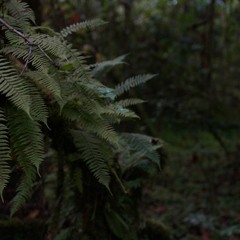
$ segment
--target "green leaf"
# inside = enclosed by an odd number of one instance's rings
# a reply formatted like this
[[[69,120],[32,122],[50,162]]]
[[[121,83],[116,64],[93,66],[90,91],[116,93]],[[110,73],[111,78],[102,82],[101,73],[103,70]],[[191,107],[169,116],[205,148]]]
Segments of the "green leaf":
[[[9,180],[10,171],[10,167],[8,163],[11,159],[10,154],[10,150],[8,136],[8,130],[5,124],[6,124],[6,121],[3,110],[4,109],[0,108],[0,195],[3,202],[3,191],[7,184]]]
[[[144,75],[140,75],[129,78],[125,81],[122,83],[118,84],[115,88],[116,97],[117,96],[119,96],[128,91],[132,88],[133,88],[148,81],[157,75],[151,74],[146,74]]]

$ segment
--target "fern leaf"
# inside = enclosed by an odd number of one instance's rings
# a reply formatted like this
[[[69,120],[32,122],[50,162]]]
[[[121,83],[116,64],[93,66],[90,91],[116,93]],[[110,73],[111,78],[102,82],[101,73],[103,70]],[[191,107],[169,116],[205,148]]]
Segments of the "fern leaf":
[[[35,16],[33,10],[29,8],[28,4],[27,3],[16,0],[12,0],[10,1],[6,1],[6,7],[9,12],[16,20],[15,22],[19,24],[24,27],[27,25],[29,25],[29,20],[31,20],[34,24],[35,22]]]
[[[73,135],[75,145],[80,153],[83,160],[87,165],[94,176],[99,182],[109,189],[110,177],[110,171],[109,166],[107,162],[107,156],[104,156],[100,148],[100,142],[98,138],[96,136],[82,132],[83,131],[72,131],[72,137]]]
[[[96,125],[90,126],[85,130],[89,130],[89,131],[94,133],[98,136],[106,141],[111,145],[116,147],[117,148],[118,148],[119,142],[119,137],[117,133],[110,124],[109,125],[106,121],[99,119],[99,120]]]
[[[10,168],[7,162],[11,160],[10,153],[9,143],[8,138],[8,133],[7,128],[5,124],[6,120],[4,114],[3,109],[0,109],[0,195],[3,201],[3,191],[9,180]]]
[[[12,200],[11,212],[11,216],[15,214],[25,203],[31,197],[32,193],[33,183],[35,182],[36,178],[36,169],[30,164],[26,162],[22,161],[21,161],[20,165],[22,168],[24,172],[19,185],[17,189],[17,193],[13,199]],[[25,157],[23,153],[20,157],[24,159]]]
[[[160,145],[158,145],[154,146],[152,143],[152,138],[148,136],[140,134],[127,133],[123,133],[122,135],[121,133],[121,137],[126,144],[129,149],[129,151],[133,154],[135,158],[140,159],[145,158],[143,159],[148,159],[155,164],[160,168],[160,157],[157,151],[157,148],[160,148]],[[126,149],[126,145],[124,145],[123,148]]]
[[[39,45],[43,50],[52,54],[62,59],[66,59],[67,57],[67,52],[65,46],[62,42],[60,38],[56,36],[51,37],[51,36],[44,34],[35,34],[31,36],[31,39],[33,43]]]
[[[51,74],[40,71],[29,71],[24,74],[31,79],[35,84],[36,86],[42,90],[45,94],[50,95],[52,94],[53,95],[59,98],[61,98],[61,88],[59,82],[53,77],[55,77],[54,75],[52,76]]]
[[[1,56],[0,57],[0,92],[6,96],[14,105],[20,108],[26,112],[28,115],[30,112],[30,104],[31,100],[30,96],[28,92],[28,88],[26,86],[26,82],[24,85],[24,80],[20,78],[16,71],[10,64],[6,59]]]
[[[133,98],[129,98],[131,99],[127,99],[121,100],[115,103],[123,107],[126,107],[135,105],[143,103],[147,102],[146,101],[141,99]]]
[[[12,149],[18,160],[19,161],[30,163],[36,168],[37,172],[39,171],[39,167],[43,159],[44,152],[43,147],[43,137],[41,132],[40,125],[35,121],[29,118],[27,114],[20,110],[14,109],[10,109],[8,118],[10,141],[12,145]],[[24,159],[22,158],[24,155]]]
[[[90,20],[74,24],[67,27],[61,30],[60,32],[63,37],[66,37],[71,34],[78,31],[86,29],[92,29],[102,25],[106,23],[106,22],[100,19],[92,19],[94,20]]]
[[[121,64],[125,64],[124,59],[125,59],[127,55],[124,55],[120,56],[114,59],[101,62],[91,66],[93,68],[91,74],[95,77],[97,77],[101,72],[106,71],[106,69],[110,70],[112,68],[117,65]]]
[[[82,104],[78,104],[73,102],[70,102],[65,105],[62,110],[62,115],[66,118],[73,121],[78,121],[78,125],[83,129],[91,133],[94,133],[98,136],[106,141],[112,145],[116,147],[118,147],[119,142],[119,138],[118,135],[111,125],[109,124],[107,120],[101,117],[99,111],[100,106],[95,106],[94,103],[92,105],[90,99],[88,103],[83,102]]]
[[[119,122],[124,119],[139,118],[134,112],[128,109],[122,107],[121,105],[117,104],[110,104],[112,105],[105,106],[100,109],[99,108],[99,113],[105,117],[109,116],[111,120],[111,122]]]
[[[29,118],[27,114],[21,110],[13,108],[9,109],[8,118],[10,141],[12,147],[12,151],[20,167],[23,171],[23,175],[20,184],[17,189],[17,193],[12,202],[11,214],[14,214],[31,196],[32,186],[36,178],[37,173],[39,173],[39,166],[43,159],[43,153],[44,155],[43,146],[43,140],[39,124],[35,121]]]
[[[6,47],[4,47],[1,51],[6,54],[11,54],[17,58],[19,59],[23,59],[25,61],[29,60],[29,63],[33,63],[32,64],[36,69],[40,70],[45,73],[48,73],[49,69],[51,66],[48,59],[35,47],[33,47],[34,54],[32,54],[29,58],[29,49],[28,45],[23,45],[25,44],[18,46],[17,45],[13,45]]]
[[[43,98],[37,88],[32,84],[31,85],[29,89],[31,97],[30,114],[32,118],[36,121],[40,121],[46,124],[47,125],[48,112],[47,107],[43,99]]]
[[[116,96],[119,96],[126,92],[132,88],[133,88],[148,81],[157,75],[150,74],[146,74],[144,75],[139,75],[134,77],[128,78],[125,82],[118,84],[115,88]]]

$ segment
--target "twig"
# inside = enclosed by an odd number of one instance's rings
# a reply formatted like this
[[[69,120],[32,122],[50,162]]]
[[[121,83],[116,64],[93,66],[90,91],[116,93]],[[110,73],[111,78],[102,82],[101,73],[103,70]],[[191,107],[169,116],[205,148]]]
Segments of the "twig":
[[[27,59],[23,69],[21,72],[21,76],[27,67],[32,54],[32,46],[36,46],[47,59],[57,68],[59,68],[59,64],[53,61],[47,53],[42,49],[40,45],[37,44],[32,41],[26,36],[22,33],[14,28],[6,22],[1,18],[0,19],[0,23],[10,30],[11,31],[16,34],[20,37],[26,41],[29,46],[29,50]]]
[[[1,18],[0,19],[0,23],[1,23],[11,31],[13,32],[22,38],[30,45],[32,45],[32,42],[22,33],[15,29],[6,22]]]
[[[59,68],[60,67],[58,63],[53,61],[46,52],[42,49],[40,45],[36,44],[33,44],[38,47],[38,48],[42,53],[55,67]]]
[[[21,76],[23,74],[27,67],[30,59],[31,58],[32,50],[32,45],[29,45],[29,51],[28,56],[23,69],[22,70],[20,74]]]

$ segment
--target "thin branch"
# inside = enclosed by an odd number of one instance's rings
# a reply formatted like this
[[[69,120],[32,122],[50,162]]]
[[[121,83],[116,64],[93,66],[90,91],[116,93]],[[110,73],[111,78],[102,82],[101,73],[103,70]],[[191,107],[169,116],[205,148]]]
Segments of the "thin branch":
[[[28,64],[32,54],[32,45],[29,45],[29,51],[27,59],[25,63],[24,67],[21,72],[20,75],[22,75],[27,68],[28,66]]]
[[[22,33],[17,30],[11,26],[1,18],[0,19],[0,23],[6,27],[11,31],[13,32],[22,38],[30,45],[32,45],[32,42]]]
[[[59,68],[59,64],[53,61],[47,53],[42,49],[40,45],[37,44],[32,42],[29,38],[19,31],[14,28],[6,22],[1,18],[0,19],[0,23],[10,30],[12,32],[16,34],[20,37],[26,41],[29,46],[29,51],[27,59],[23,69],[21,72],[21,76],[27,67],[32,54],[32,46],[36,46],[42,53],[55,67]]]
[[[58,63],[53,61],[46,52],[42,49],[40,45],[36,44],[33,44],[38,47],[38,48],[42,53],[55,67],[59,68],[60,67]]]

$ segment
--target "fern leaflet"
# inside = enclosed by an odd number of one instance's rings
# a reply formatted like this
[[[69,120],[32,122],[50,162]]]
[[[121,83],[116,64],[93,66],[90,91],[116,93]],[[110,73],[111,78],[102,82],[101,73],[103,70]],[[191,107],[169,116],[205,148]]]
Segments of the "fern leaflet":
[[[60,32],[63,37],[66,37],[71,34],[80,30],[87,29],[92,29],[102,25],[106,23],[103,20],[99,19],[92,19],[94,20],[90,20],[74,24],[67,27],[61,30]]]
[[[109,189],[110,177],[110,173],[109,166],[107,161],[108,157],[103,155],[100,147],[101,145],[99,140],[96,136],[82,132],[83,131],[72,131],[73,139],[74,137],[74,142],[83,160],[88,166],[90,170],[98,181],[102,184]]]
[[[148,81],[157,75],[150,74],[146,74],[144,75],[139,75],[134,77],[128,78],[125,82],[118,84],[115,88],[116,97],[117,96],[119,96],[126,92],[132,88],[144,83]]]
[[[9,143],[8,138],[8,133],[7,128],[5,124],[6,120],[4,114],[3,109],[0,109],[0,195],[3,201],[3,195],[2,197],[3,191],[9,180],[10,168],[7,162],[11,160],[10,153]]]

